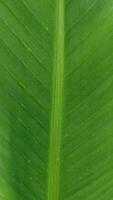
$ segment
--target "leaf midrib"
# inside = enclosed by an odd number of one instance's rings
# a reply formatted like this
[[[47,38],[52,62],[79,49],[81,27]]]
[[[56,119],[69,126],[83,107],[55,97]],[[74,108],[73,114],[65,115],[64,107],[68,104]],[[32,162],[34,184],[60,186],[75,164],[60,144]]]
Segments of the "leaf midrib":
[[[60,170],[60,152],[62,128],[62,117],[63,97],[63,89],[64,69],[64,0],[57,0],[56,4],[56,8],[55,27],[55,35],[54,52],[53,71],[53,82],[52,101],[51,117],[50,132],[50,138],[49,155],[49,159],[48,178],[48,194],[47,199],[50,200],[58,200],[59,198],[59,190]]]

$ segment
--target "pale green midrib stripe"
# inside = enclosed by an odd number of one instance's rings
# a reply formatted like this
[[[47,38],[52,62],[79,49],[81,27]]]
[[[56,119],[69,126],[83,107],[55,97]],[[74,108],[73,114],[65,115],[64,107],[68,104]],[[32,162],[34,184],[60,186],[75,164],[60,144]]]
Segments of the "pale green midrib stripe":
[[[49,162],[48,179],[48,193],[47,200],[59,200],[59,191],[60,171],[60,153],[62,125],[62,121],[63,93],[63,88],[64,68],[64,0],[57,0],[56,10],[55,37],[55,42],[54,47],[55,51],[54,55],[53,84],[52,103],[51,119],[50,136],[49,158]]]

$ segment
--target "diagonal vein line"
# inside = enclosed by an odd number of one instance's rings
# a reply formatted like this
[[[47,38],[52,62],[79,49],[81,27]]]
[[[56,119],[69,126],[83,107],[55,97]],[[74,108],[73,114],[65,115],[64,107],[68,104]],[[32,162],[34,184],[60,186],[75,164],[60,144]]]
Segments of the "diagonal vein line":
[[[19,85],[21,89],[22,88],[32,99],[36,104],[40,106],[43,110],[44,111],[47,113],[47,109],[46,111],[45,107],[43,107],[41,103],[33,96],[30,90],[28,90],[24,84],[16,79],[16,77],[13,73],[9,71],[7,67],[1,64],[0,63],[1,67],[3,67],[4,70],[8,72],[7,73],[14,79],[12,80],[16,80],[15,81],[18,85],[18,87]]]
[[[50,90],[46,87],[48,86],[46,86],[42,83],[43,82],[38,79],[37,78],[31,70],[28,69],[30,68],[28,68],[26,63],[22,61],[14,51],[14,50],[9,47],[4,40],[0,37],[0,40],[3,44],[9,51],[12,55],[13,53],[13,56],[17,57],[16,58],[28,72],[31,76],[31,77],[35,79],[37,83],[41,85],[45,90]]]
[[[44,24],[40,21],[39,20],[35,15],[30,7],[31,6],[28,6],[26,1],[24,0],[21,1],[21,2],[24,6],[30,13],[35,19],[36,20],[39,25],[40,23],[40,25],[46,33],[50,35],[51,37],[51,31],[50,33],[46,26],[45,24]]]
[[[33,40],[34,40],[34,42],[35,44],[37,40],[37,44],[44,50],[45,50],[45,51],[48,55],[48,52],[34,36],[31,32],[31,31],[27,26],[26,27],[24,23],[22,23],[22,22],[14,13],[5,2],[2,2],[3,4],[10,13],[20,25],[26,32],[29,32],[27,33],[31,35]],[[45,70],[48,71],[48,69],[44,67],[42,59],[41,61],[37,55],[36,55],[31,51],[33,55]],[[3,18],[1,19],[5,22],[3,23],[6,23]],[[10,28],[10,25],[9,26]]]
[[[78,21],[72,24],[72,25],[69,30],[68,29],[66,34],[68,37],[71,32],[75,27],[75,26],[81,22],[92,10],[96,5],[98,1],[99,0],[96,0],[94,1],[93,2],[88,8],[84,14],[82,15],[80,19],[78,19]]]
[[[29,117],[30,116],[37,124],[38,122],[38,124],[42,129],[46,134],[46,129],[44,128],[43,123],[38,119],[40,118],[33,117],[33,115],[26,109],[25,104],[21,104],[18,100],[16,100],[12,94],[8,92],[8,89],[6,94],[13,100],[11,101],[13,101],[19,105],[22,110],[23,108],[23,111],[27,113]],[[0,81],[0,88],[1,88],[6,92],[2,84],[1,83]],[[0,64],[0,65],[2,68],[3,66]]]
[[[32,133],[31,129],[27,126],[26,125],[22,120],[22,119],[15,117],[17,116],[13,113],[5,106],[0,103],[0,109],[1,109],[8,113],[11,118],[12,116],[12,119],[16,119],[17,122],[23,127],[24,127],[24,128],[27,132],[27,133],[31,135]],[[40,142],[34,134],[33,138],[34,136],[35,141],[39,142],[42,146],[43,144],[40,143]],[[41,160],[44,164],[44,162],[40,157],[39,155],[38,156],[40,159],[40,162]]]
[[[56,10],[55,29],[55,42],[54,47],[55,51],[54,54],[53,73],[53,83],[52,102],[51,120],[50,129],[50,139],[49,156],[49,160],[48,179],[48,194],[47,199],[50,200],[58,200],[59,198],[59,191],[60,171],[60,149],[61,143],[62,123],[62,117],[63,97],[63,90],[64,70],[64,0],[57,0]]]

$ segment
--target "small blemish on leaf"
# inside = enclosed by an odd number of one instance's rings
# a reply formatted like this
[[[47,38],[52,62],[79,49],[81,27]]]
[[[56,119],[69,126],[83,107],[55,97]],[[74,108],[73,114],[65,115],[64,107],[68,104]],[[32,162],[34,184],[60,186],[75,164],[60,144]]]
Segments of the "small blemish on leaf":
[[[34,177],[29,177],[30,180],[34,179],[32,178]]]
[[[29,46],[27,50],[29,51],[27,52],[31,52],[31,48]]]
[[[46,31],[48,31],[50,29],[47,27],[45,27]]]
[[[31,162],[31,160],[28,160],[27,163],[30,164]]]

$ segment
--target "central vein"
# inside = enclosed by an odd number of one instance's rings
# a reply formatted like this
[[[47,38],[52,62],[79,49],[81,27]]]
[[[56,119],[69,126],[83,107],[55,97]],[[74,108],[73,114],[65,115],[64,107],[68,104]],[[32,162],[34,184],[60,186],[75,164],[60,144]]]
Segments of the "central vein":
[[[49,157],[49,162],[48,181],[48,200],[59,200],[59,191],[60,171],[60,154],[61,144],[62,124],[62,118],[63,98],[63,88],[64,68],[64,0],[56,0],[57,2],[56,9],[55,34],[55,39],[54,50],[55,48],[54,54],[53,83],[52,102],[51,121],[50,134],[50,138]]]

